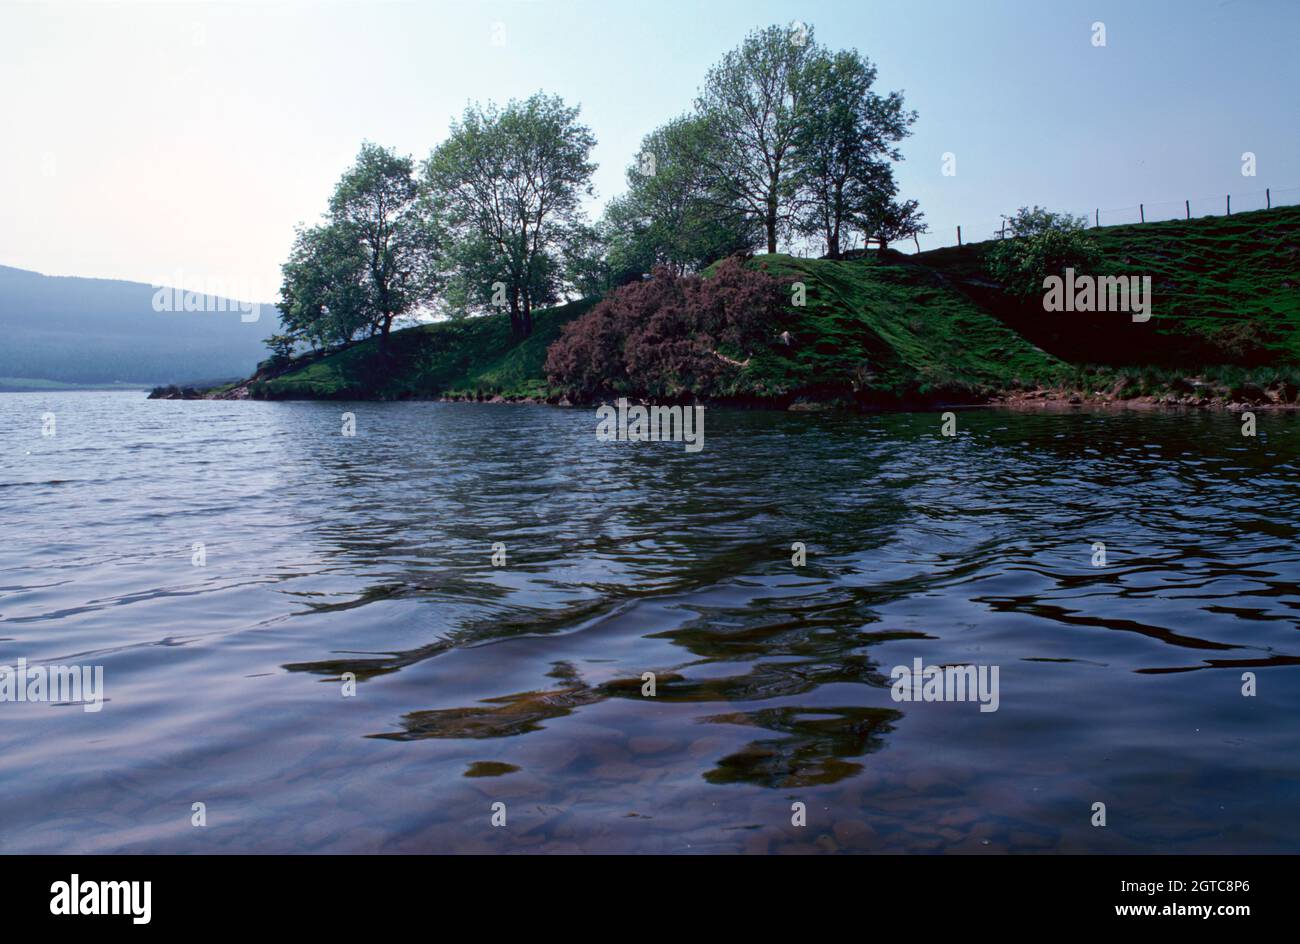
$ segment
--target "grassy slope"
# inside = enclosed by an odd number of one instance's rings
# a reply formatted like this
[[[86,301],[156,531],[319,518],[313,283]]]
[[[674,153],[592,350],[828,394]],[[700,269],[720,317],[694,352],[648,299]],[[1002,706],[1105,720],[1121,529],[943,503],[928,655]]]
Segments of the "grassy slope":
[[[744,397],[787,401],[798,396],[892,400],[917,395],[976,395],[1019,385],[1067,383],[1082,365],[1168,365],[1185,373],[1216,364],[1300,364],[1300,207],[1238,215],[1090,230],[1104,253],[1106,272],[1153,276],[1153,317],[1147,324],[1133,324],[1127,315],[1047,314],[1039,306],[1011,304],[982,274],[981,243],[904,256],[836,262],[777,255],[757,257],[754,264],[807,284],[807,302],[788,348],[774,339],[766,350],[754,351],[736,389]],[[535,335],[519,344],[510,339],[507,315],[495,315],[406,329],[392,334],[390,362],[381,367],[373,340],[271,380],[254,384],[254,395],[276,398],[395,398],[449,395],[546,396],[549,392],[542,370],[546,351],[563,324],[590,308],[591,300],[536,312]]]
[[[1201,337],[1230,355],[1250,360],[1252,350],[1267,354],[1266,359],[1300,363],[1300,206],[1207,219],[1099,229],[1098,240],[1104,253],[1122,270],[1153,275],[1153,320],[1158,334],[1172,337]]]
[[[371,339],[300,369],[254,385],[253,395],[269,398],[403,399],[451,395],[501,394],[508,396],[542,396],[547,393],[543,369],[547,349],[558,336],[562,325],[588,310],[595,301],[585,300],[534,312],[534,333],[520,343],[511,339],[508,314],[498,314],[407,328],[391,334],[389,364],[379,362],[377,340]]]
[[[1258,364],[1267,363],[1300,364],[1300,206],[1217,217],[1089,229],[1101,250],[1105,274],[1151,275],[1153,300],[1151,321],[1132,330],[1125,326],[1126,316],[1047,315],[1038,307],[1015,308],[992,293],[971,288],[984,278],[980,259],[985,243],[934,250],[911,258],[944,274],[981,305],[1035,343],[1073,363],[1162,364],[1189,367],[1218,363]]]
[[[796,333],[784,385],[775,379],[769,386],[790,393],[815,392],[832,395],[874,390],[889,398],[941,392],[978,394],[1000,389],[1013,382],[1055,377],[1065,366],[1020,337],[947,284],[935,272],[896,256],[883,263],[874,258],[839,262],[768,255],[755,261],[769,273],[803,282],[807,286],[806,307]]]

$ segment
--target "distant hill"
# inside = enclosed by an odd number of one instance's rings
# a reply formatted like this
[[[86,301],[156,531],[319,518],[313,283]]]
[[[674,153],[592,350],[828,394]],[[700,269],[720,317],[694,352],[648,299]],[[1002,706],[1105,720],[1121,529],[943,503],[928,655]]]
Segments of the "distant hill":
[[[807,302],[788,346],[774,336],[768,346],[749,352],[738,387],[749,402],[782,406],[801,400],[834,400],[884,404],[963,396],[994,399],[1044,387],[1118,399],[1173,396],[1189,401],[1221,400],[1296,403],[1300,381],[1300,206],[1235,215],[1088,230],[1101,249],[1104,271],[1153,276],[1151,321],[1133,325],[1128,314],[1045,313],[1039,299],[1017,303],[986,275],[982,260],[987,244],[972,244],[907,256],[889,252],[841,262],[761,254],[750,264],[806,284]],[[505,313],[410,328],[392,333],[390,356],[381,359],[374,339],[272,376],[259,377],[243,388],[253,397],[390,399],[440,397],[560,399],[564,392],[550,387],[543,368],[547,349],[567,323],[594,304],[589,300],[535,312],[536,334],[522,342],[511,337]]]
[[[246,376],[268,355],[262,341],[278,329],[278,310],[263,302],[257,322],[242,322],[238,304],[200,295],[191,300],[205,311],[154,311],[155,287],[144,283],[68,277],[53,277],[15,268],[0,267],[0,389],[33,388],[67,385],[147,385],[209,381]]]

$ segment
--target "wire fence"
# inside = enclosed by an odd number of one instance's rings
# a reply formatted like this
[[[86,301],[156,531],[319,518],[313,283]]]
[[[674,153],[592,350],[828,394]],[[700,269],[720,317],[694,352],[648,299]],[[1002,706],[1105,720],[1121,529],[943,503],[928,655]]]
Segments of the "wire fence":
[[[1300,187],[1280,189],[1268,188],[1250,193],[1209,196],[1149,204],[1141,203],[1128,207],[1108,209],[1097,208],[1073,211],[1073,216],[1086,218],[1089,226],[1093,227],[1148,223],[1226,215],[1300,204]],[[982,241],[1005,234],[1005,220],[986,230],[973,230],[958,226],[954,235],[946,238],[940,233],[932,231],[913,241],[919,251]]]

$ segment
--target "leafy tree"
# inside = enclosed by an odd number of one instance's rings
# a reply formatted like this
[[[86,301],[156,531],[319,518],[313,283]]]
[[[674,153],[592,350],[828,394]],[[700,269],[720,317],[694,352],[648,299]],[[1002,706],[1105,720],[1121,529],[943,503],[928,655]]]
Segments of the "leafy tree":
[[[361,280],[364,262],[356,243],[348,239],[343,228],[329,223],[298,230],[289,258],[282,266],[283,281],[279,306],[284,335],[318,349],[349,340],[357,333],[358,314],[364,307],[364,293]],[[273,338],[267,341],[274,351]]]
[[[901,202],[890,200],[885,203],[874,220],[874,229],[869,228],[867,232],[874,232],[882,250],[887,248],[889,242],[918,236],[929,231],[929,227],[924,221],[924,214],[920,212],[918,202],[914,199]]]
[[[916,112],[906,111],[900,92],[875,93],[876,68],[856,51],[831,52],[816,42],[811,29],[774,26],[753,32],[709,72],[696,104],[701,130],[696,136],[691,165],[705,176],[704,194],[761,222],[769,252],[776,252],[778,237],[789,232],[822,239],[831,258],[839,258],[851,234],[859,233],[883,243],[926,231],[915,201],[898,202],[891,162],[902,159],[897,146],[916,119]]]
[[[892,242],[913,237],[928,231],[928,226],[916,200],[899,201],[897,197],[897,186],[888,165],[882,164],[877,181],[855,221],[860,225],[866,238],[877,240],[882,251]]]
[[[1101,256],[1095,243],[1086,233],[1086,218],[1063,213],[1056,213],[1036,206],[1032,208],[1022,207],[1012,216],[1004,216],[1007,233],[987,250],[986,265],[991,275],[1012,295],[1026,299],[1042,292],[1044,279],[1053,275],[1063,275],[1066,268],[1081,270],[1095,268]]]
[[[603,295],[614,287],[613,274],[609,250],[611,235],[607,226],[602,224],[597,226],[583,225],[575,227],[565,247],[562,279],[578,296],[586,298]]]
[[[696,103],[716,145],[698,154],[714,185],[736,207],[756,217],[763,224],[768,252],[776,252],[778,235],[789,225],[795,188],[795,142],[809,106],[809,87],[803,76],[809,62],[819,54],[810,29],[775,26],[751,32],[739,48],[728,52],[719,64],[710,69]]]
[[[329,214],[333,224],[341,229],[343,238],[366,260],[360,279],[361,306],[354,314],[359,325],[381,335],[384,347],[394,320],[425,304],[439,285],[438,256],[439,237],[430,205],[422,199],[415,179],[412,159],[367,142],[362,148],[356,164],[341,179],[330,202]]]
[[[665,266],[676,274],[700,270],[719,259],[751,249],[762,239],[754,217],[733,206],[725,193],[719,193],[704,160],[720,146],[707,119],[687,116],[676,119],[645,136],[639,153],[627,171],[628,191],[608,205],[605,220],[612,269],[620,273],[647,273],[657,266]]]
[[[567,107],[559,97],[538,93],[521,102],[513,100],[502,109],[494,105],[468,107],[424,165],[425,189],[460,246],[453,260],[460,291],[467,303],[485,306],[508,302],[513,333],[526,336],[532,332],[532,308],[556,296],[566,244],[582,222],[581,197],[592,193],[590,178],[596,166],[588,159],[596,141],[588,128],[578,122],[579,109]]]
[[[629,192],[612,199],[607,205],[598,229],[604,241],[610,281],[614,285],[622,285],[638,280],[659,265],[664,265],[664,257],[671,254],[662,243],[663,231],[661,227],[657,232],[648,210]]]
[[[368,142],[362,146],[355,164],[341,177],[330,200],[324,223],[299,230],[288,261],[284,265],[280,307],[287,333],[316,347],[349,340],[360,334],[379,335],[384,352],[393,322],[428,303],[439,284],[439,236],[429,205],[420,196],[414,177],[412,160]]]
[[[272,353],[271,357],[259,365],[259,369],[265,366],[273,369],[277,369],[288,365],[292,360],[294,352],[299,342],[293,335],[286,333],[277,333],[266,339],[265,343]]]
[[[794,168],[799,188],[798,232],[823,239],[829,258],[840,258],[843,241],[851,230],[863,230],[869,238],[896,238],[910,218],[906,206],[893,203],[896,187],[889,162],[902,159],[896,145],[908,132],[917,115],[904,109],[901,93],[893,92],[884,97],[871,90],[877,74],[874,66],[855,51],[842,51],[832,55],[819,49],[807,60],[801,80],[807,105],[796,127]]]
[[[555,263],[545,254],[537,254],[528,270],[529,290],[514,288],[516,273],[511,267],[509,257],[499,253],[495,242],[474,230],[462,229],[448,253],[448,283],[442,299],[443,312],[453,317],[463,317],[477,310],[490,310],[509,304],[513,298],[522,302],[511,322],[516,334],[522,334],[522,314],[525,303],[529,308],[543,306],[558,298],[557,272]]]

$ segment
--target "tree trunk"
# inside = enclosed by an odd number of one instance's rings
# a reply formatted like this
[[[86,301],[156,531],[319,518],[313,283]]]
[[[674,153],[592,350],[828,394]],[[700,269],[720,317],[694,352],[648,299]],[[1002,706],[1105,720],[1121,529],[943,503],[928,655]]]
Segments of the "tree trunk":
[[[510,311],[511,333],[513,337],[519,337],[521,333],[521,321],[520,314],[519,293],[517,288],[511,290],[510,303]]]
[[[777,223],[777,211],[778,207],[775,181],[772,181],[767,198],[766,215],[765,219],[768,247],[768,253],[772,254],[777,251],[776,233]]]
[[[840,236],[844,215],[843,182],[836,181],[829,206],[823,212],[823,221],[826,227],[827,235],[828,259],[837,260],[841,258]]]
[[[525,290],[523,297],[522,333],[525,338],[531,336],[533,328],[531,298],[529,293]]]

